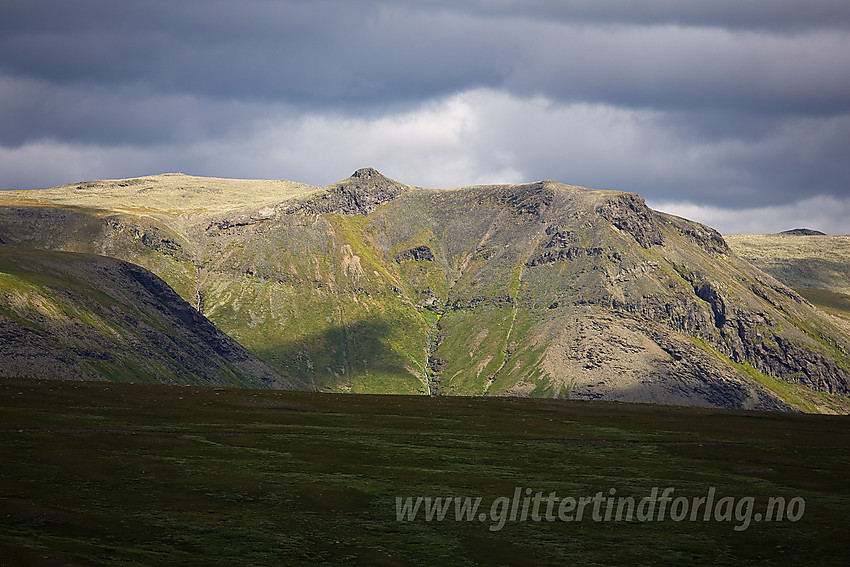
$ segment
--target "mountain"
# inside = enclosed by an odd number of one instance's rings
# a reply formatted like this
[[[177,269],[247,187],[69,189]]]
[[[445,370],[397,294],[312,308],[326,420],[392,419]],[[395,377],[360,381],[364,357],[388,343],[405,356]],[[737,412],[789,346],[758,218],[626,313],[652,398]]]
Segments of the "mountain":
[[[140,267],[115,259],[85,254],[38,250],[2,244],[0,253],[0,376],[219,385],[267,388],[282,388],[292,385],[246,351],[202,316],[156,276]]]
[[[154,272],[225,332],[277,371],[308,389],[363,392],[567,397],[743,408],[847,411],[850,391],[850,330],[842,321],[824,314],[800,295],[732,253],[722,235],[703,225],[649,209],[637,194],[586,189],[552,181],[436,190],[404,185],[368,167],[325,189],[291,182],[208,179],[174,174],[123,180],[86,182],[48,190],[7,192],[0,196],[0,238],[13,245],[101,254],[137,263]]]
[[[821,235],[825,235],[825,233],[813,229],[803,228],[796,228],[777,233],[784,235],[799,235],[806,236]]]

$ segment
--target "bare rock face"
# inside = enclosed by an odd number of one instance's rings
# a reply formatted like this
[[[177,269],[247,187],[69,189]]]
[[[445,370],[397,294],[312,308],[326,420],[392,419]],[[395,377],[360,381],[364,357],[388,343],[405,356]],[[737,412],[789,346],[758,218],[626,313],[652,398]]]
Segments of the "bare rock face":
[[[526,215],[536,220],[541,220],[547,209],[553,202],[555,195],[550,182],[542,181],[540,182],[510,186],[495,187],[491,190],[496,202],[506,207],[513,215]]]
[[[850,396],[850,371],[847,367],[847,343],[839,348],[839,360],[826,354],[821,334],[788,333],[780,328],[788,322],[780,313],[766,309],[752,309],[726,298],[718,282],[707,281],[696,286],[692,297],[684,296],[674,301],[659,296],[646,296],[623,302],[612,300],[611,308],[649,322],[658,323],[675,333],[699,338],[735,363],[751,365],[757,371],[820,391]]]
[[[695,292],[697,297],[708,303],[712,310],[714,317],[714,324],[718,329],[722,329],[726,323],[728,315],[725,301],[722,293],[717,283],[710,282],[703,282],[699,287],[695,287]]]
[[[115,237],[124,232],[128,238],[138,241],[143,247],[155,250],[178,261],[186,261],[190,259],[190,255],[184,249],[180,242],[161,228],[154,225],[145,225],[133,222],[133,218],[117,216],[106,218],[103,229]]]
[[[653,212],[659,227],[677,232],[680,235],[694,243],[705,251],[714,254],[727,254],[730,250],[728,245],[722,235],[714,229],[701,224],[664,213]]]
[[[663,239],[651,210],[647,207],[642,197],[632,193],[623,193],[607,200],[597,211],[599,215],[612,223],[616,228],[632,235],[637,242],[644,248],[648,248],[653,245],[663,245]]]

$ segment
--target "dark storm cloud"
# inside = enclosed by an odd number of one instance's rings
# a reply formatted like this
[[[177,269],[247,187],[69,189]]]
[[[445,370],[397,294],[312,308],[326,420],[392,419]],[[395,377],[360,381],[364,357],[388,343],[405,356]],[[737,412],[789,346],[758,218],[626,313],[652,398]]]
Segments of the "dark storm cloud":
[[[637,3],[632,0],[561,0],[557,2],[546,0],[479,0],[468,4],[468,8],[479,12],[511,17],[520,17],[571,22],[606,23],[610,22],[649,25],[670,24],[689,26],[705,26],[738,29],[789,31],[813,28],[850,27],[850,8],[841,1],[817,1],[802,3],[798,0],[715,0],[708,2],[673,0],[645,0]]]
[[[842,50],[847,44],[848,34],[836,32],[793,36],[766,36],[749,32],[734,34],[726,30],[711,28],[690,29],[677,27],[603,29],[578,27],[565,30],[563,25],[540,25],[537,31],[533,54],[505,81],[516,91],[529,88],[563,100],[594,100],[618,105],[671,109],[725,109],[761,113],[819,114],[850,111],[850,73],[845,73],[850,59]]]
[[[63,5],[63,11],[38,10],[37,1],[27,5],[22,14],[6,14],[0,68],[11,74],[35,76],[59,83],[84,81],[111,84],[144,80],[164,91],[190,92],[216,98],[237,97],[292,100],[307,104],[366,101],[374,104],[403,99],[421,99],[474,84],[497,80],[498,54],[507,50],[494,38],[483,43],[468,35],[469,18],[394,11],[373,3],[329,2],[146,2],[119,12],[113,2],[80,2]]]
[[[648,4],[646,12],[602,3],[575,3],[573,8],[498,2],[466,5],[427,12],[418,3],[332,2],[149,2],[128,4],[110,2],[36,3],[14,3],[3,19],[0,66],[8,74],[38,77],[53,82],[133,83],[142,80],[165,92],[187,92],[215,98],[229,97],[289,100],[303,104],[382,104],[421,99],[480,86],[507,88],[516,93],[533,91],[564,100],[590,100],[664,107],[671,105],[750,106],[764,110],[813,111],[848,109],[848,56],[842,50],[847,38],[847,29],[787,33],[739,32],[704,25],[714,22],[713,14],[729,15],[718,9],[679,9],[680,18],[661,18],[671,3]],[[824,4],[823,13],[833,13],[832,26],[842,21],[836,4]],[[607,23],[593,26],[581,19],[590,15]],[[774,2],[782,14],[790,4]],[[533,18],[552,12],[555,18]],[[578,20],[566,17],[575,10]]]
[[[34,140],[55,138],[71,142],[110,144],[137,144],[144,145],[167,142],[189,142],[196,139],[223,136],[236,130],[250,128],[260,117],[265,107],[236,100],[201,101],[191,94],[159,93],[145,85],[131,84],[114,86],[70,84],[53,84],[33,79],[0,77],[0,116],[4,117],[3,128],[0,132],[0,145],[15,146]]]
[[[37,186],[80,178],[181,169],[201,174],[286,177],[318,184],[330,182],[363,165],[382,165],[402,180],[418,184],[457,185],[474,181],[554,178],[568,182],[637,191],[652,199],[731,207],[785,204],[819,195],[850,199],[850,166],[844,156],[850,140],[850,8],[845,0],[774,0],[683,2],[678,0],[614,1],[473,0],[468,2],[226,1],[6,0],[0,8],[0,187]]]

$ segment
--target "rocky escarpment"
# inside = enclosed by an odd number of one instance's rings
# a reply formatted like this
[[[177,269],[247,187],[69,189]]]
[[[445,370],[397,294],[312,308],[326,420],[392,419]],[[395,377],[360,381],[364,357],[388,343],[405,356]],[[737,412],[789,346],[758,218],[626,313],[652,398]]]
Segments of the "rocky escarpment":
[[[674,332],[693,337],[736,364],[747,365],[759,372],[820,391],[844,395],[850,394],[850,345],[847,334],[816,312],[812,305],[797,293],[748,265],[739,263],[720,234],[704,225],[651,211],[634,198],[625,196],[608,201],[599,209],[600,215],[618,229],[630,233],[641,246],[659,252],[656,260],[646,259],[635,265],[623,253],[604,254],[604,248],[576,246],[576,238],[558,228],[546,245],[548,250],[530,262],[530,266],[549,261],[568,260],[596,255],[603,260],[594,267],[618,272],[602,285],[600,294],[585,294],[585,301],[645,320],[662,324]],[[687,243],[697,244],[698,250],[687,247]],[[675,236],[680,239],[678,243],[670,240]]]
[[[676,274],[661,276],[666,281],[664,293],[617,294],[618,285],[629,289],[629,284],[645,279],[647,274],[662,272],[662,264],[648,262],[649,270],[621,272],[620,279],[604,293],[589,301],[646,320],[662,323],[673,331],[697,338],[735,363],[751,365],[757,371],[821,391],[844,395],[850,394],[850,349],[846,335],[827,321],[821,325],[809,325],[806,321],[823,321],[809,302],[768,276],[749,269],[733,278],[704,268],[712,264],[691,261],[682,264],[670,263]],[[674,226],[682,236],[694,239],[702,249],[713,254],[728,254],[728,248],[719,236],[698,225],[684,231],[680,224]]]
[[[850,396],[850,372],[846,364],[849,354],[845,345],[815,331],[789,333],[783,328],[788,320],[769,309],[750,310],[729,304],[718,284],[714,282],[704,282],[695,287],[693,296],[682,295],[674,298],[649,295],[627,301],[611,300],[610,308],[646,320],[661,323],[673,331],[702,340],[709,346],[738,364],[748,364],[764,374],[809,387],[815,390]],[[833,349],[838,358],[828,355]]]
[[[824,331],[808,326],[805,322],[806,314],[813,311],[811,304],[791,290],[764,276],[749,284],[749,290],[764,302],[757,309],[736,303],[729,297],[730,293],[720,282],[706,280],[704,276],[691,273],[685,276],[693,286],[696,296],[707,304],[713,316],[714,328],[702,333],[713,346],[736,362],[750,364],[763,373],[808,386],[816,390],[845,395],[850,394],[850,369],[846,365],[850,350],[844,341],[837,341]],[[798,325],[794,332],[781,332],[780,329],[790,321]],[[838,358],[828,355],[831,349]]]
[[[538,220],[542,219],[548,207],[554,202],[555,192],[552,187],[555,183],[551,181],[542,181],[534,183],[511,186],[499,186],[488,188],[487,195],[487,200],[491,199],[495,202],[504,207],[513,214],[520,215],[528,215],[532,218]]]
[[[548,226],[545,233],[551,236],[546,242],[544,251],[529,259],[526,265],[530,267],[557,262],[570,261],[585,257],[600,256],[606,253],[606,249],[598,246],[594,247],[583,247],[579,245],[580,240],[574,231],[563,228]],[[619,257],[617,251],[609,250],[615,260]]]
[[[701,224],[668,214],[653,211],[653,216],[657,226],[663,229],[674,231],[683,237],[692,242],[708,253],[715,254],[727,254],[730,250],[729,246],[724,238],[719,232],[714,229]]]

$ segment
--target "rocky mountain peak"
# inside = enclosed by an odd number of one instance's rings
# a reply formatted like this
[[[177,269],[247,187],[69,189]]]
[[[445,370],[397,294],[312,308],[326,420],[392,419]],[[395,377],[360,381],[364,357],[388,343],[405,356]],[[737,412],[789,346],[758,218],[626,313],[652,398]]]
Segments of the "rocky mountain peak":
[[[408,186],[386,177],[373,168],[362,168],[357,170],[348,178],[328,187],[326,191],[305,203],[304,208],[310,212],[316,214],[335,213],[349,215],[367,215],[373,212],[378,206],[386,203],[396,198],[406,190]]]
[[[357,170],[352,174],[351,178],[365,179],[369,179],[375,177],[387,179],[375,169],[370,167],[365,168],[361,168]]]

